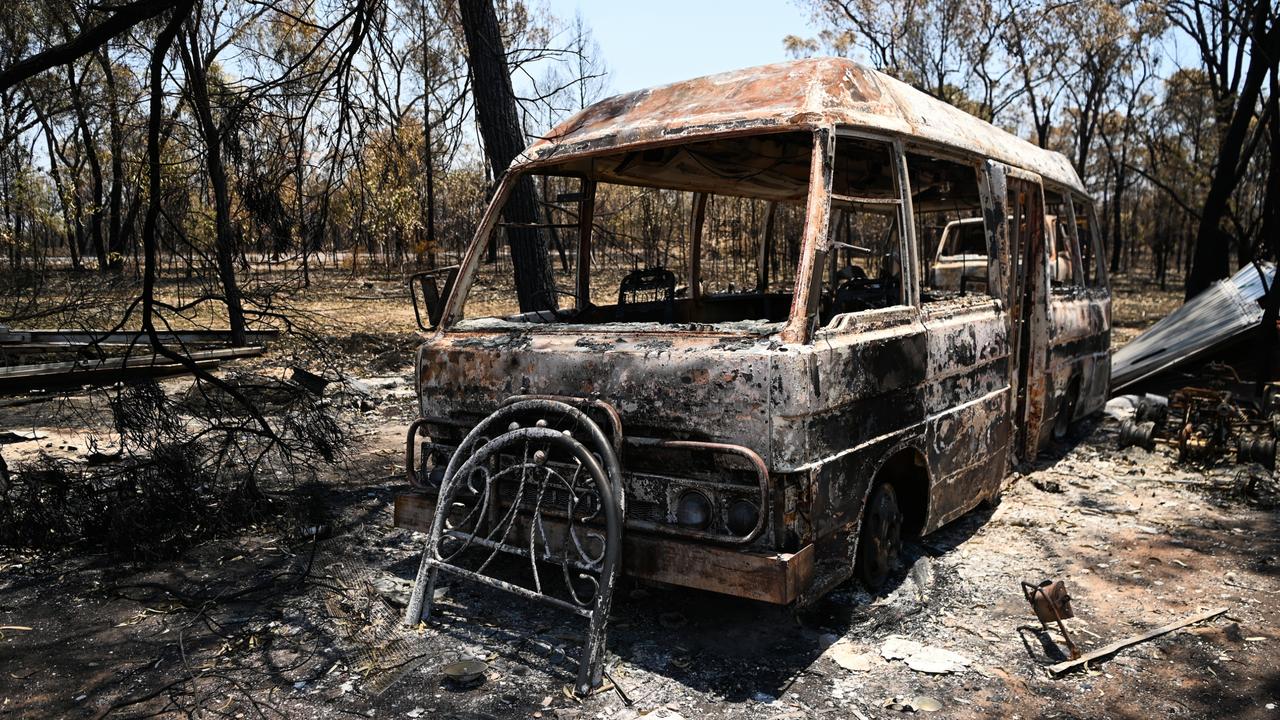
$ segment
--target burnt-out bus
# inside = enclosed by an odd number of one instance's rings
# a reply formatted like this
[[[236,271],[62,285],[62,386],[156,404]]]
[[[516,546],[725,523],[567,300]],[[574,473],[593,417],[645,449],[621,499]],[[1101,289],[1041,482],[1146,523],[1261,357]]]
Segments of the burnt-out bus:
[[[428,616],[437,573],[448,572],[576,612],[591,621],[578,686],[597,682],[610,598],[618,574],[781,604],[804,605],[852,577],[876,589],[892,574],[902,539],[927,534],[996,496],[1010,467],[1067,434],[1073,422],[1100,409],[1108,391],[1110,299],[1093,205],[1070,162],[876,72],[844,59],[810,59],[731,72],[617,96],[588,107],[527,148],[505,174],[460,265],[410,279],[426,333],[414,366],[420,414],[409,430],[405,459],[413,488],[396,502],[396,523],[429,534],[407,622]]]

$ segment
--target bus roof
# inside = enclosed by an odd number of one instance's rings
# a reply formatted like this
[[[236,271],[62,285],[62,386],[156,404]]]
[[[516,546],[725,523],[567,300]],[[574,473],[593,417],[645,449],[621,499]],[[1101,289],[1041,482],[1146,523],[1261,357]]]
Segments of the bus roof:
[[[569,155],[591,154],[632,146],[680,142],[704,136],[842,125],[921,140],[1003,162],[1080,192],[1085,190],[1071,163],[1062,155],[1039,147],[884,74],[844,58],[818,58],[791,61],[722,73],[613,96],[587,107],[532,144],[514,164],[538,163]]]

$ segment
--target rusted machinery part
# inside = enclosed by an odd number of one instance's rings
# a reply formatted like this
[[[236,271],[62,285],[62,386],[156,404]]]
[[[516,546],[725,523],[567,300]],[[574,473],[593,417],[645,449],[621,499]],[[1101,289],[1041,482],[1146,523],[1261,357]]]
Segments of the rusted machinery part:
[[[404,462],[406,477],[412,489],[419,491],[431,489],[433,486],[420,477],[416,467],[417,459],[418,433],[429,422],[423,418],[418,418],[408,427],[405,448],[405,458]]]
[[[1271,470],[1275,470],[1277,451],[1277,438],[1263,435],[1245,435],[1240,438],[1237,450],[1237,461],[1241,463],[1256,462]]]
[[[698,450],[734,454],[746,459],[756,474],[759,495],[757,521],[753,529],[745,535],[734,536],[638,520],[628,520],[627,527],[691,539],[733,544],[747,544],[757,538],[766,526],[768,503],[769,477],[767,465],[759,455],[748,448],[737,445],[699,441],[667,440],[639,437],[629,437],[626,443],[641,447],[672,448]]]
[[[1151,421],[1161,425],[1168,419],[1169,411],[1169,398],[1148,393],[1140,397],[1135,408],[1134,421],[1139,422]]]
[[[436,512],[405,617],[407,626],[429,619],[435,583],[440,569],[523,597],[545,602],[589,618],[589,626],[580,660],[576,689],[584,694],[601,683],[607,620],[619,564],[624,513],[621,495],[615,492],[617,478],[604,468],[618,467],[617,458],[598,427],[579,412],[583,435],[594,447],[559,429],[544,426],[516,427],[481,443],[485,431],[518,415],[520,402],[494,412],[465,438],[450,462],[440,486],[438,508],[452,509],[459,503],[465,517],[445,528],[453,513],[446,510]],[[483,574],[499,552],[528,560],[534,588],[508,582]],[[568,601],[546,593],[537,562],[548,561],[561,565]],[[474,571],[449,562],[470,547],[488,551],[488,556]],[[552,513],[543,506],[552,482],[568,502],[564,512]],[[549,542],[543,513],[551,522],[565,525],[555,554]],[[504,513],[496,488],[502,481],[519,483]],[[530,399],[522,408],[562,413],[566,404]],[[591,592],[579,592],[570,570],[580,571],[576,580],[591,583]],[[518,524],[528,537],[515,544],[509,541]],[[564,477],[557,468],[568,463],[577,468],[571,478]],[[464,491],[471,508],[461,501]],[[454,544],[446,551],[441,550],[448,541]]]
[[[1234,446],[1236,461],[1240,463],[1256,462],[1274,470],[1276,458],[1276,424],[1266,414],[1271,408],[1272,398],[1264,394],[1261,405],[1261,413],[1247,401],[1236,397],[1231,391],[1197,387],[1186,387],[1173,392],[1167,401],[1162,397],[1148,394],[1139,399],[1133,418],[1123,421],[1120,426],[1117,441],[1121,449],[1136,445],[1151,450],[1156,442],[1165,442],[1177,448],[1180,462],[1209,462],[1228,457]]]
[[[1021,585],[1026,599],[1031,605],[1042,627],[1047,627],[1047,623],[1052,621],[1057,623],[1071,653],[1071,660],[1080,657],[1080,650],[1066,629],[1064,620],[1074,617],[1070,596],[1063,582],[1058,580],[1045,580],[1036,585],[1022,581]]]
[[[1155,431],[1156,425],[1154,421],[1137,422],[1126,418],[1121,424],[1117,439],[1118,447],[1122,449],[1133,446],[1141,447],[1149,451],[1155,448]]]

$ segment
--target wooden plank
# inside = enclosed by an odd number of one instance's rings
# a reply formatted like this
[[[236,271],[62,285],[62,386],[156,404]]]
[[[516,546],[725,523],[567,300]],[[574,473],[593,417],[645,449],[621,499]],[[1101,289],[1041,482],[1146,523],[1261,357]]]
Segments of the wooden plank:
[[[416,494],[401,494],[396,496],[393,509],[393,526],[424,533],[430,533],[434,511],[434,498]]]
[[[790,604],[807,588],[812,576],[815,550],[809,545],[794,553],[770,554],[717,545],[636,533],[623,533],[622,572],[632,577],[699,589],[777,604]],[[400,494],[395,499],[393,514],[395,526],[429,533],[434,513],[434,498],[415,494]],[[547,521],[548,529],[554,523]]]
[[[149,340],[146,334],[138,331],[123,331],[115,332],[67,329],[32,329],[24,330],[0,327],[0,346],[18,346],[21,350],[29,347],[70,348],[94,346],[115,347],[137,347],[140,351],[148,348]],[[162,342],[175,345],[226,344],[231,343],[231,331],[227,329],[196,329],[194,330],[158,331],[158,335]],[[280,330],[274,329],[245,331],[247,341],[255,344],[278,338]]]
[[[22,365],[0,368],[0,379],[34,377],[48,375],[56,375],[72,371],[83,372],[127,368],[141,368],[180,364],[167,357],[148,353],[148,354],[90,360]],[[225,360],[260,356],[266,350],[261,347],[246,347],[192,352],[184,356],[195,362],[211,360]]]
[[[1117,641],[1083,655],[1079,658],[1050,666],[1049,670],[1056,675],[1091,661],[1114,653],[1127,647],[1155,638],[1186,626],[1216,617],[1225,613],[1230,608],[1224,607],[1196,614],[1168,624],[1139,635]]]
[[[22,365],[0,368],[0,392],[13,392],[44,388],[107,383],[130,379],[182,374],[190,371],[183,365],[161,355],[148,354],[83,361]],[[209,369],[224,360],[259,356],[266,350],[260,347],[247,347],[193,352],[185,355],[200,368]]]

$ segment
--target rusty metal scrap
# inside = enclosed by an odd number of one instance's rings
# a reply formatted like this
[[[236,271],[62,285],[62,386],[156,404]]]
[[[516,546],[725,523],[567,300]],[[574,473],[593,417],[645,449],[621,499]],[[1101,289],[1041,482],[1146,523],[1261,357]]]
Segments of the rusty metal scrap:
[[[884,74],[845,58],[815,58],[737,70],[614,96],[580,111],[531,145],[513,164],[517,168],[553,161],[564,155],[617,150],[643,144],[672,143],[719,134],[738,134],[847,125],[951,146],[1024,168],[1081,193],[1085,189],[1067,158],[1057,153],[1047,151]]]
[[[1056,622],[1070,650],[1072,661],[1080,656],[1079,649],[1067,630],[1064,621],[1074,617],[1070,596],[1063,582],[1059,580],[1046,580],[1036,585],[1025,582],[1021,583],[1024,595],[1034,611],[1043,629],[1050,622]]]
[[[1174,631],[1183,627],[1214,618],[1227,612],[1230,607],[1223,607],[1195,614],[1135,636],[1114,642],[1075,658],[1050,666],[1049,669],[1052,674],[1059,675],[1067,671],[1108,656],[1128,647]]]
[[[1229,460],[1245,463],[1256,462],[1270,468],[1275,468],[1277,425],[1280,415],[1270,414],[1227,389],[1188,387],[1175,391],[1168,399],[1148,394],[1138,400],[1133,417],[1123,421],[1119,429],[1118,447],[1139,446],[1151,451],[1158,442],[1177,448],[1179,461],[1206,464]]]
[[[1120,389],[1167,371],[1191,363],[1259,327],[1264,313],[1259,301],[1271,286],[1275,277],[1275,265],[1271,263],[1250,263],[1226,280],[1219,281],[1117,350],[1112,361],[1112,389]]]
[[[602,682],[606,626],[615,581],[620,564],[622,521],[625,512],[619,465],[607,436],[583,413],[570,405],[549,400],[527,399],[501,407],[470,431],[453,454],[438,486],[435,516],[405,617],[407,626],[429,619],[437,576],[441,570],[530,599],[545,602],[587,618],[589,626],[580,656],[576,690],[585,695]],[[521,558],[528,563],[528,583],[520,584],[499,579],[485,571],[502,554]],[[562,568],[553,592],[552,577],[544,577],[539,564],[547,561]],[[480,559],[479,566],[465,562],[468,549]]]

